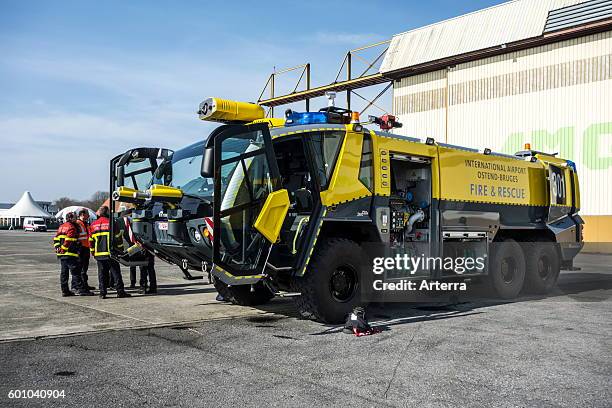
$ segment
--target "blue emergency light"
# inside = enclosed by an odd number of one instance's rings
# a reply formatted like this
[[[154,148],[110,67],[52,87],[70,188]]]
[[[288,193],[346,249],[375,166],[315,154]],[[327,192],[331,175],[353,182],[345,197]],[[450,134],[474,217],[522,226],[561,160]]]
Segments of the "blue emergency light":
[[[285,113],[286,121],[284,126],[290,126],[314,124],[347,124],[351,122],[351,117],[352,113],[350,110],[338,107],[330,106],[321,109],[317,112],[294,112],[289,108]]]
[[[577,170],[575,162],[574,162],[570,160],[566,160],[567,165],[575,172],[577,172]]]
[[[307,125],[310,124],[323,124],[328,123],[328,117],[326,112],[287,112],[285,126]]]

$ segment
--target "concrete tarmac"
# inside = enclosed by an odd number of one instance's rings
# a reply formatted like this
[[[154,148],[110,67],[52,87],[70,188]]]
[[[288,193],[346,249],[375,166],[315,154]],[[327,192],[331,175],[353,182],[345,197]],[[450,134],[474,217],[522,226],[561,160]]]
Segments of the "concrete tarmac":
[[[0,231],[0,406],[292,406],[482,406],[610,407],[612,399],[612,256],[580,254],[576,263],[582,271],[562,272],[557,290],[548,297],[523,297],[513,302],[473,302],[450,305],[389,304],[371,310],[370,317],[384,329],[380,334],[359,338],[341,332],[340,328],[298,319],[288,299],[277,299],[261,308],[244,308],[214,301],[215,289],[201,281],[184,281],[179,269],[157,262],[161,294],[153,296],[138,295],[128,299],[60,296],[58,266],[49,244],[52,234]],[[9,390],[41,390],[64,390],[65,397],[56,399],[8,399]],[[95,265],[91,265],[90,284],[95,282]]]

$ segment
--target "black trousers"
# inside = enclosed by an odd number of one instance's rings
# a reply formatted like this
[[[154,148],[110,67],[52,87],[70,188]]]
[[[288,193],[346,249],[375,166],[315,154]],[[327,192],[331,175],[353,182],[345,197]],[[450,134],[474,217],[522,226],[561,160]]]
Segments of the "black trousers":
[[[81,266],[79,261],[77,257],[67,256],[61,256],[60,259],[60,282],[62,293],[66,293],[70,292],[68,282],[70,275],[72,278],[72,289],[78,292],[85,290],[81,277]]]
[[[112,275],[114,283],[116,289],[118,293],[124,291],[124,287],[119,264],[117,261],[110,259],[104,259],[102,260],[97,260],[98,272],[99,289],[101,295],[106,295],[107,291],[107,285]]]
[[[140,272],[139,277],[139,285],[143,288],[147,286],[148,281],[146,267],[140,266],[139,268]],[[136,267],[131,265],[130,270],[130,282],[131,286],[135,286],[137,278],[136,273]]]
[[[140,276],[139,283],[141,288],[149,287],[152,289],[157,289],[156,273],[155,268],[155,256],[149,254],[148,259],[148,264],[143,266],[139,266],[140,272]],[[132,266],[130,269],[130,281],[131,285],[135,285],[136,281],[136,267]]]
[[[148,263],[146,266],[141,267],[141,286],[146,287],[148,278],[149,288],[155,290],[157,289],[157,284],[155,266],[155,256],[149,254]],[[144,286],[143,285],[144,282]]]
[[[87,275],[89,265],[90,257],[90,252],[89,248],[82,247],[79,252],[79,260],[81,269],[80,273],[82,282],[84,287],[88,287],[88,273]],[[74,281],[72,283],[72,289],[75,290]]]

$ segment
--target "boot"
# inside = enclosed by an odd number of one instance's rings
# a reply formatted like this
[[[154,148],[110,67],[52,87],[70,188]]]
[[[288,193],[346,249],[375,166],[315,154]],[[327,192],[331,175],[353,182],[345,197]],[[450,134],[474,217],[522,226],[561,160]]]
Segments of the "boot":
[[[118,292],[117,297],[118,298],[127,298],[132,296],[124,291],[120,291],[122,292]]]
[[[92,292],[88,290],[82,290],[77,293],[78,296],[93,296],[96,295]]]
[[[75,296],[75,293],[71,291],[64,291],[66,292],[62,292],[62,297],[66,297]]]
[[[146,290],[145,289],[145,294],[157,294],[157,288],[150,288]]]

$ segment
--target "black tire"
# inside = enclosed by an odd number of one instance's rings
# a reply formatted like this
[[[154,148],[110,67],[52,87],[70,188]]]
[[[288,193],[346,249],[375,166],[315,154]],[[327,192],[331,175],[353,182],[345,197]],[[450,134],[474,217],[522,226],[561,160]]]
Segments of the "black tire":
[[[234,304],[242,306],[254,306],[264,304],[271,300],[275,295],[261,282],[256,283],[254,286],[254,291],[251,291],[251,285],[237,285],[229,286],[220,280],[215,278],[213,283],[218,292],[224,299],[233,303]]]
[[[526,243],[524,247],[526,262],[525,291],[530,293],[541,294],[547,293],[554,288],[558,279],[560,272],[560,257],[554,242],[534,242],[532,243]]]
[[[526,266],[524,253],[520,245],[514,239],[507,239],[500,242],[496,242],[493,251],[489,264],[489,271],[488,280],[497,297],[504,299],[512,299],[518,296],[522,289],[525,279],[525,272]]]
[[[360,279],[365,276],[364,272],[368,262],[361,247],[353,241],[341,238],[333,238],[319,242],[304,276],[294,278],[292,282],[293,290],[302,294],[294,298],[297,309],[301,316],[305,318],[332,324],[342,323],[354,307],[361,305],[360,296]]]

